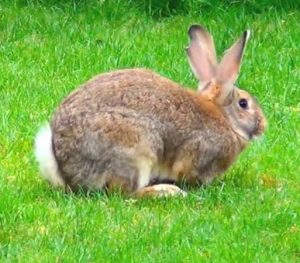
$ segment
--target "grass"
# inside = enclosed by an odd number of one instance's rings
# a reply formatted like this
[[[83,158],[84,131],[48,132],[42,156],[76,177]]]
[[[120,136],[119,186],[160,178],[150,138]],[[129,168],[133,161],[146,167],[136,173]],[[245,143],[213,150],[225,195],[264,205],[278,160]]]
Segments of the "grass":
[[[280,2],[261,1],[261,6],[254,1],[240,2],[226,1],[227,5],[216,2],[190,0],[179,2],[186,6],[179,10],[170,9],[167,0],[162,7],[154,1],[70,1],[61,3],[53,1],[1,1],[0,6],[0,160],[0,262],[230,262],[300,262],[300,167],[300,88],[299,23],[300,15],[299,6],[292,1]],[[100,193],[89,196],[66,194],[49,186],[39,175],[32,151],[33,139],[39,126],[49,119],[54,109],[70,91],[97,73],[125,67],[148,67],[187,86],[196,87],[197,83],[189,68],[184,50],[187,43],[187,28],[194,22],[203,24],[214,34],[218,53],[222,53],[241,33],[245,28],[252,28],[253,34],[245,55],[239,83],[258,98],[269,121],[269,127],[264,137],[250,146],[223,178],[204,188],[192,190],[187,199],[131,200],[115,194],[107,196]],[[195,4],[195,9],[187,10],[190,4]]]

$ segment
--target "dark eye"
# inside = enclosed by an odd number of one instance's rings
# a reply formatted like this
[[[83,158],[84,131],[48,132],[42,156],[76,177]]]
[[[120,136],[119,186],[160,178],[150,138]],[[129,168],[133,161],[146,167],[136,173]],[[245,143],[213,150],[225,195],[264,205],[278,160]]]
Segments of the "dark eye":
[[[240,99],[239,102],[240,107],[244,109],[246,109],[248,107],[248,103],[246,99]]]

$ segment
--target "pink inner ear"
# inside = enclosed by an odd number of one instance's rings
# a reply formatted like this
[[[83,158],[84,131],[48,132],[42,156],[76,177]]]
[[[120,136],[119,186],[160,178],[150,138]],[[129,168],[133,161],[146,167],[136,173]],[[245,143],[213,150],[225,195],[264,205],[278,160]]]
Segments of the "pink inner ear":
[[[239,70],[239,64],[235,63],[230,59],[230,61],[224,61],[224,66],[220,65],[219,69],[218,67],[217,78],[217,82],[221,85],[223,85],[227,83],[234,83],[236,80],[238,76]]]
[[[245,31],[243,35],[225,54],[217,70],[216,80],[218,84],[222,87],[220,97],[220,101],[223,102],[227,99],[228,95],[231,94],[234,89],[234,84],[238,76],[245,46],[247,41],[249,37],[250,31]]]
[[[213,40],[211,36],[202,26],[198,25],[192,25],[189,30],[188,33],[191,40],[190,46],[187,50],[189,61],[192,69],[197,78],[203,83],[212,80],[215,74],[215,67],[217,63],[216,58],[215,49]]]
[[[214,76],[214,68],[210,61],[206,50],[203,49],[198,43],[192,42],[190,46],[187,51],[188,53],[189,61],[192,69],[198,80],[205,82],[206,81],[210,81]]]
[[[218,102],[222,105],[227,104],[228,99],[227,99],[229,95],[233,92],[234,88],[234,83],[238,75],[239,67],[239,65],[236,60],[235,54],[231,53],[230,54],[231,50],[229,50],[222,60],[217,70],[217,76],[216,80],[218,84],[221,88],[221,91],[219,95]]]
[[[220,84],[231,83],[233,84],[236,80],[238,76],[243,55],[245,46],[250,34],[249,31],[245,31],[243,35],[225,54],[219,66],[218,65],[217,76],[217,82]]]

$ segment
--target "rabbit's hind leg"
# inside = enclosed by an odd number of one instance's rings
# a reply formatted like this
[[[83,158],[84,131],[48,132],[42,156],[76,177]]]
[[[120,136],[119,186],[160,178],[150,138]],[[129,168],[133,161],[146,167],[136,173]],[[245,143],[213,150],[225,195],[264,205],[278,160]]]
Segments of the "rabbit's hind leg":
[[[73,172],[69,174],[80,174],[78,184],[82,184],[94,189],[105,189],[110,192],[119,188],[122,192],[131,193],[150,184],[153,166],[156,165],[163,151],[163,142],[157,130],[157,125],[150,119],[137,116],[126,115],[124,110],[122,113],[112,111],[107,113],[97,115],[97,118],[88,121],[93,123],[90,128],[85,130],[78,140],[80,145],[74,150],[73,155],[77,152],[78,156],[77,161],[71,162],[77,166],[72,168]],[[76,176],[73,176],[72,181],[76,183]],[[87,122],[86,127],[89,127]]]
[[[81,153],[73,154],[64,165],[64,173],[67,184],[71,189],[75,190],[79,188],[90,190],[104,190],[108,192],[116,192],[116,191],[130,194],[136,190],[149,184],[153,162],[153,161],[150,157],[148,158],[144,155],[142,155],[133,148],[128,150],[117,146],[111,146],[109,150],[106,150],[104,143],[98,144],[95,142],[93,137],[90,133],[89,140],[93,140],[90,146],[84,145],[89,148],[93,146],[98,148],[94,156],[90,150],[88,156],[84,150],[87,148],[81,147]]]

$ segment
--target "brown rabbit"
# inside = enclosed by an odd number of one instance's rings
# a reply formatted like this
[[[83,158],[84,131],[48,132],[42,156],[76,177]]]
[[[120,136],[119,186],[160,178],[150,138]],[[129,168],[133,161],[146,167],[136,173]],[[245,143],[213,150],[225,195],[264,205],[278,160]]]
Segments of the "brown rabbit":
[[[36,154],[43,175],[55,185],[67,186],[73,190],[81,188],[95,190],[102,189],[111,190],[116,188],[128,193],[158,196],[162,195],[185,194],[181,189],[171,183],[186,183],[192,185],[207,183],[225,171],[234,161],[250,140],[262,134],[266,126],[266,121],[261,109],[248,93],[235,87],[234,83],[238,75],[243,52],[249,36],[249,31],[245,31],[243,35],[227,52],[218,65],[213,40],[209,33],[200,25],[192,25],[188,33],[191,40],[187,52],[191,66],[196,76],[201,82],[197,92],[187,89],[178,84],[147,69],[127,69],[99,75],[78,88],[65,99],[55,112],[50,126],[43,128],[36,137]]]

